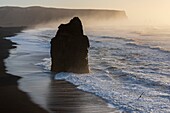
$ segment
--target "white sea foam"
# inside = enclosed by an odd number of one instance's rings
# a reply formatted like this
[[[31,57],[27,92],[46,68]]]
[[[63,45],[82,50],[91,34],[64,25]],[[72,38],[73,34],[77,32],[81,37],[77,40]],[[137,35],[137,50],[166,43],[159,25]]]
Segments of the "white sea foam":
[[[43,61],[34,65],[41,66],[46,70],[51,70],[51,58],[45,58],[41,60]]]
[[[107,102],[119,108],[129,112],[167,112],[169,109],[170,103],[169,105],[169,100],[170,99],[166,99],[167,96],[169,98],[169,93],[164,93],[156,90],[149,87],[148,88],[141,85],[140,84],[124,83],[119,80],[115,79],[111,79],[109,75],[105,74],[105,75],[99,73],[93,74],[87,74],[79,75],[71,73],[60,73],[55,76],[56,81],[57,80],[66,80],[76,85],[79,89],[89,92],[94,93],[94,94],[99,96],[106,100]]]

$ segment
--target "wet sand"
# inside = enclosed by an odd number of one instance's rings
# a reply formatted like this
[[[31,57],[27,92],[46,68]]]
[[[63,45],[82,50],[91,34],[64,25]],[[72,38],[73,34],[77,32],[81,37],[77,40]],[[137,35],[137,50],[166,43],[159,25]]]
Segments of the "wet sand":
[[[9,37],[17,35],[15,34],[21,32],[22,29],[23,31],[23,27],[9,27],[4,28],[0,27],[0,113],[49,113],[45,110],[44,110],[37,105],[30,101],[30,99],[27,95],[27,94],[23,92],[18,89],[18,85],[17,81],[21,78],[7,73],[6,72],[6,68],[4,63],[4,59],[6,59],[9,55],[9,49],[15,48],[14,43],[13,43],[9,40],[4,39],[4,37]]]
[[[84,92],[77,89],[76,88],[75,86],[65,81],[53,81],[51,82],[50,93],[48,99],[48,107],[53,111],[55,111],[55,113],[112,113],[116,112],[115,109],[111,108],[109,108],[107,104],[100,98],[90,93]]]

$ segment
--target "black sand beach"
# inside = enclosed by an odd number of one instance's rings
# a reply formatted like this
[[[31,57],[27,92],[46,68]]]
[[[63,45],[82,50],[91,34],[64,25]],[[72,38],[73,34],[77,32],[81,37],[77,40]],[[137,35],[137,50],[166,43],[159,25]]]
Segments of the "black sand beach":
[[[75,86],[70,83],[60,80],[62,81],[53,81],[51,82],[50,93],[48,102],[48,106],[50,109],[51,110],[55,112],[53,113],[112,113],[116,112],[115,109],[111,108],[109,108],[105,101],[104,101],[100,98],[90,93],[85,92],[78,90]]]
[[[17,86],[17,81],[20,77],[15,76],[7,73],[6,72],[4,61],[9,55],[9,49],[15,48],[14,43],[13,43],[9,40],[4,39],[4,37],[10,37],[15,35],[23,30],[23,27],[9,27],[4,28],[0,27],[0,113],[48,113],[37,105],[31,102],[29,96],[28,98],[27,94],[19,90]]]

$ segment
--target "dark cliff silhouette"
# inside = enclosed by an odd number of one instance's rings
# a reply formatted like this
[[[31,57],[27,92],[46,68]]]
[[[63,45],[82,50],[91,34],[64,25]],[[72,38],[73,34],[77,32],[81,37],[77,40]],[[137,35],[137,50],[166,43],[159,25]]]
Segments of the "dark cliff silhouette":
[[[108,20],[109,17],[111,20],[120,19],[126,19],[127,17],[125,11],[115,10],[103,10],[85,9],[71,9],[53,8],[49,8],[34,6],[32,7],[24,7],[26,8],[18,7],[0,7],[0,26],[4,27],[7,26],[22,26],[31,27],[38,24],[42,24],[50,22],[55,22],[60,20],[63,19],[74,18],[72,17],[77,16],[81,17],[82,20],[88,18],[94,19],[94,21],[99,20]]]
[[[88,61],[88,49],[90,45],[89,46],[89,41],[87,36],[83,35],[83,31],[82,24],[79,18],[78,17],[74,17],[68,24],[62,24],[60,25],[56,35],[51,41],[51,55],[52,61],[51,70],[55,72],[66,72],[83,73],[87,73],[89,72]]]

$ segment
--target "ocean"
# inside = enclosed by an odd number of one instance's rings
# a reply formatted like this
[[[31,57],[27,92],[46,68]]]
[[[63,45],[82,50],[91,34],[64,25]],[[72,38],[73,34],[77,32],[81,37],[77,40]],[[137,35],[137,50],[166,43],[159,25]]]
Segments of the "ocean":
[[[89,74],[59,73],[54,76],[54,80],[64,80],[76,85],[78,89],[88,92],[98,96],[107,102],[109,107],[117,108],[121,112],[141,112],[145,113],[148,112],[161,113],[170,112],[170,27],[159,26],[157,27],[149,26],[145,27],[141,26],[132,27],[114,28],[110,27],[94,28],[85,28],[85,33],[89,38],[90,42],[89,55],[89,62],[90,72]],[[19,88],[28,93],[34,102],[47,109],[46,99],[49,91],[48,87],[51,78],[50,69],[51,62],[50,55],[50,39],[55,36],[56,29],[50,28],[43,28],[39,29],[26,30],[19,34],[9,39],[18,44],[16,49],[10,51],[11,55],[5,62],[9,73],[23,77],[19,82]],[[37,84],[41,84],[41,88],[35,88]]]

